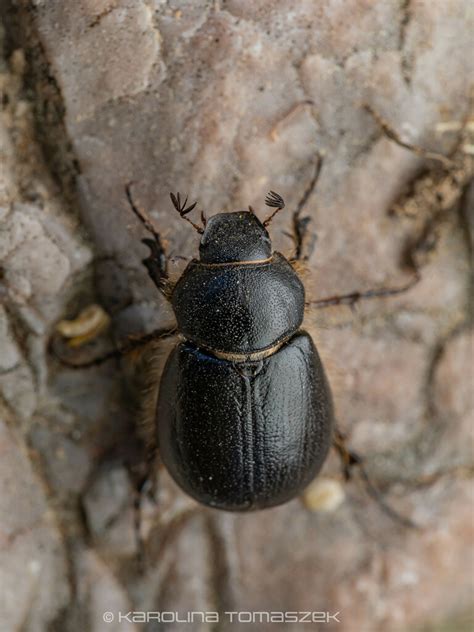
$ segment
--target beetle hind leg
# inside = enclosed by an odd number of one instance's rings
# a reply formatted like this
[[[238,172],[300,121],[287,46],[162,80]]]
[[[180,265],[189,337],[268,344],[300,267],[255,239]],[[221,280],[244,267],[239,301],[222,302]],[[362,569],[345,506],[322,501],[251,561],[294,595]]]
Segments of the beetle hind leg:
[[[375,502],[381,511],[395,522],[406,528],[418,528],[418,525],[409,518],[402,515],[391,506],[385,499],[382,493],[371,479],[365,467],[363,457],[348,448],[345,437],[341,431],[336,428],[334,432],[333,445],[340,459],[344,479],[348,481],[352,480],[354,468],[358,469],[364,488],[369,497]]]
[[[155,337],[146,348],[140,358],[137,373],[140,377],[140,381],[137,387],[141,394],[139,408],[137,412],[138,419],[137,428],[137,433],[143,447],[143,457],[134,469],[130,472],[133,483],[133,529],[135,538],[136,558],[139,572],[144,573],[149,563],[148,557],[149,553],[148,541],[143,533],[142,525],[144,501],[149,500],[156,508],[158,504],[159,474],[160,461],[156,439],[156,410],[160,379],[166,361],[171,349],[176,343],[176,331],[165,337]]]

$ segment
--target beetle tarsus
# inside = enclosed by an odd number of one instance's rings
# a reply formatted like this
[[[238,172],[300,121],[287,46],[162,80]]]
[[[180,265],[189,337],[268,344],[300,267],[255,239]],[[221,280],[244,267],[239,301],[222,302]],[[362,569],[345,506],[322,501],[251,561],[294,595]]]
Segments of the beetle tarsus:
[[[144,481],[134,490],[133,503],[133,527],[135,539],[136,553],[136,558],[138,569],[140,574],[144,573],[146,569],[146,553],[145,544],[141,530],[142,519],[141,512],[142,490],[146,481]]]
[[[300,217],[295,213],[293,216],[292,227],[293,231],[291,236],[295,244],[295,250],[293,258],[292,256],[292,261],[307,261],[310,257],[314,249],[317,237],[316,234],[313,234],[310,243],[305,247],[305,243],[310,232],[308,228],[311,221],[310,216]]]
[[[126,196],[132,210],[137,217],[144,226],[153,236],[156,241],[160,242],[160,237],[159,232],[155,228],[151,220],[145,211],[137,206],[134,201],[132,196],[131,189],[134,184],[133,182],[129,182],[125,187]]]

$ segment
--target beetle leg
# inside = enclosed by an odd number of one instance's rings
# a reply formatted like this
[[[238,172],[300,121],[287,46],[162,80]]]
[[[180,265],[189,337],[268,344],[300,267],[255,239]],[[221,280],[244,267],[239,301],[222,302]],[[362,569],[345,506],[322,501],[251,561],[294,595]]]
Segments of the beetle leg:
[[[157,231],[147,213],[136,205],[132,196],[131,189],[133,182],[126,185],[125,190],[128,201],[132,210],[146,229],[153,237],[153,239],[143,239],[142,241],[150,250],[150,255],[142,261],[146,268],[150,277],[161,293],[168,299],[171,289],[171,284],[168,276],[167,265],[167,258],[165,250],[163,246],[159,232]]]
[[[403,285],[392,287],[385,287],[363,291],[355,291],[347,294],[330,296],[322,299],[306,302],[305,305],[317,308],[323,308],[336,305],[348,305],[352,307],[360,300],[381,298],[401,294],[407,291],[416,285],[420,281],[421,277],[420,273],[415,269],[413,277],[410,281]]]
[[[136,555],[138,568],[140,573],[144,573],[146,564],[145,543],[141,531],[142,516],[141,515],[141,505],[143,490],[146,480],[134,489],[133,500],[133,527],[137,552]]]
[[[130,189],[130,185],[128,185],[126,190],[128,199],[132,209],[148,231],[152,234],[153,239],[143,239],[142,243],[150,249],[150,255],[141,261],[147,269],[149,276],[161,293],[168,299],[171,291],[171,284],[168,276],[167,265],[167,256],[159,234],[154,227],[151,221],[142,209],[137,208],[132,199]]]
[[[366,491],[369,497],[373,499],[381,510],[389,517],[396,522],[407,528],[418,528],[418,525],[408,518],[400,514],[392,507],[387,502],[380,491],[370,478],[364,465],[362,457],[347,447],[345,437],[341,431],[336,428],[334,434],[333,445],[340,459],[344,478],[348,482],[352,477],[353,468],[357,467]]]
[[[295,251],[293,256],[289,261],[305,261],[309,259],[314,249],[316,238],[315,234],[311,240],[308,248],[304,254],[305,246],[309,232],[308,227],[312,219],[308,216],[301,217],[301,214],[316,186],[323,164],[323,158],[321,154],[318,154],[318,159],[313,176],[307,188],[298,203],[292,217],[292,236],[295,246]]]
[[[87,360],[83,362],[75,362],[71,359],[60,354],[55,347],[53,338],[51,346],[52,351],[62,364],[71,368],[78,369],[89,368],[100,365],[112,359],[117,359],[142,347],[153,341],[170,337],[175,335],[176,331],[175,327],[171,328],[164,328],[158,329],[137,338],[132,338],[124,345],[103,354],[91,360]]]
[[[157,471],[155,456],[147,446],[142,444],[144,455],[143,459],[125,462],[125,466],[127,470],[132,491],[131,499],[132,509],[132,518],[136,552],[135,557],[139,573],[144,573],[147,566],[147,561],[145,541],[142,531],[142,517],[143,500],[148,499],[156,505],[155,492],[155,477],[154,475]]]
[[[150,255],[141,261],[147,269],[149,276],[159,290],[167,300],[169,300],[172,292],[172,284],[169,279],[167,271],[167,266],[168,260],[161,242],[154,239],[143,239],[141,242],[150,248]]]
[[[406,141],[402,139],[398,132],[394,130],[384,118],[368,104],[364,104],[364,108],[374,119],[386,136],[400,146],[412,152],[421,157],[439,162],[447,169],[452,168],[454,164],[453,160],[439,153],[430,151],[418,145]]]

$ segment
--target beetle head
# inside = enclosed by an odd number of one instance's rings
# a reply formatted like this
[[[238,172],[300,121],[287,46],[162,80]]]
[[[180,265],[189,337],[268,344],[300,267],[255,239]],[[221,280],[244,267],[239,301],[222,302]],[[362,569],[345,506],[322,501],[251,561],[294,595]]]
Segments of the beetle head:
[[[271,256],[272,252],[271,240],[266,229],[257,217],[251,212],[243,212],[224,213],[216,214],[208,219],[199,247],[201,261],[205,263],[224,263],[246,261],[259,261],[267,259]]]

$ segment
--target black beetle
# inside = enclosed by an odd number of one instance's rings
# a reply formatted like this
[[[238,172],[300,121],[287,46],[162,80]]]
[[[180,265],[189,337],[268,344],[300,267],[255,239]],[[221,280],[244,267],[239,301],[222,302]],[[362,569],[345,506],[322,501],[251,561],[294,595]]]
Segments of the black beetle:
[[[303,284],[289,261],[273,249],[266,227],[276,213],[284,207],[283,198],[271,191],[265,204],[276,209],[263,224],[252,211],[216,214],[199,227],[185,216],[196,206],[182,204],[179,194],[170,196],[177,211],[201,233],[200,259],[191,261],[175,285],[171,285],[166,271],[166,258],[158,234],[145,214],[135,206],[127,186],[127,194],[131,207],[155,238],[143,241],[151,248],[151,255],[144,262],[152,279],[170,301],[176,317],[178,332],[182,338],[170,354],[162,374],[156,413],[157,443],[161,458],[173,478],[183,490],[203,504],[228,511],[250,511],[278,505],[296,497],[318,473],[331,445],[333,418],[331,393],[319,355],[308,333],[300,329],[304,316],[305,294]],[[295,214],[294,224],[299,243],[306,223]]]
[[[414,526],[411,521],[400,516],[383,501],[364,468],[362,458],[346,446],[344,435],[335,426],[331,393],[321,360],[309,334],[301,329],[305,306],[324,307],[401,294],[414,286],[421,279],[417,267],[410,282],[397,287],[385,287],[306,301],[304,287],[292,264],[307,258],[303,253],[309,218],[299,216],[316,184],[322,163],[320,159],[313,178],[293,214],[294,258],[289,261],[281,254],[273,251],[266,227],[285,204],[278,194],[270,192],[264,202],[276,210],[262,223],[253,210],[216,214],[208,220],[201,213],[202,227],[186,217],[196,206],[181,202],[180,195],[170,194],[175,209],[201,234],[200,259],[191,261],[177,282],[172,284],[168,274],[168,261],[159,234],[145,212],[134,205],[129,184],[126,193],[132,210],[154,238],[141,240],[152,252],[143,261],[152,280],[172,306],[178,327],[157,330],[95,359],[79,363],[60,356],[65,365],[77,368],[95,366],[157,339],[178,334],[181,339],[172,350],[162,373],[157,404],[153,409],[154,437],[145,473],[137,483],[137,492],[141,490],[151,472],[156,448],[171,475],[181,488],[198,501],[211,507],[231,511],[251,511],[279,505],[299,495],[320,470],[332,443],[341,460],[344,478],[349,481],[353,465],[358,467],[368,492],[388,515],[406,526]],[[153,370],[149,376],[156,382]]]
[[[330,389],[317,351],[308,333],[300,329],[306,304],[317,308],[344,304],[352,306],[361,299],[375,299],[405,293],[421,279],[415,255],[419,244],[411,245],[405,254],[406,263],[413,273],[411,281],[397,287],[383,287],[305,302],[304,287],[291,263],[304,260],[303,249],[309,218],[299,216],[317,182],[322,163],[320,155],[314,176],[293,214],[294,258],[290,262],[282,254],[273,251],[266,227],[285,204],[279,195],[271,191],[264,202],[275,210],[261,223],[250,206],[248,212],[220,213],[208,219],[201,213],[202,227],[186,217],[197,205],[181,203],[180,195],[170,194],[175,210],[201,234],[200,259],[191,261],[176,284],[168,276],[168,261],[159,234],[145,212],[133,203],[130,183],[126,188],[126,195],[133,211],[154,239],[142,239],[152,253],[143,261],[152,280],[174,309],[178,328],[157,330],[95,359],[79,363],[59,357],[66,365],[77,368],[90,367],[120,356],[148,342],[178,333],[181,338],[169,356],[161,378],[157,407],[153,411],[156,445],[169,472],[184,491],[205,505],[229,511],[257,510],[281,504],[297,496],[321,469],[332,442],[341,460],[344,478],[349,481],[353,466],[358,466],[367,491],[385,513],[405,526],[414,527],[413,521],[401,516],[384,501],[364,467],[362,458],[346,446],[345,437],[335,424]],[[386,123],[367,106],[389,138],[419,154],[446,162],[444,157],[405,142]],[[136,486],[140,493],[149,473],[149,469]]]

